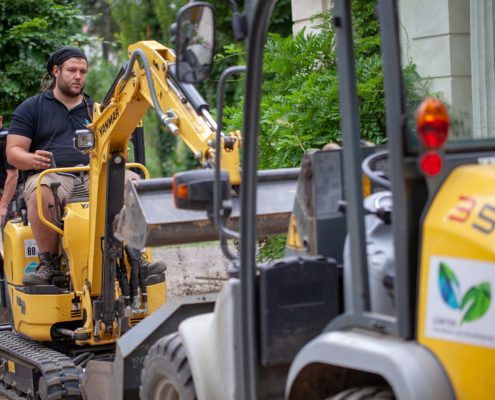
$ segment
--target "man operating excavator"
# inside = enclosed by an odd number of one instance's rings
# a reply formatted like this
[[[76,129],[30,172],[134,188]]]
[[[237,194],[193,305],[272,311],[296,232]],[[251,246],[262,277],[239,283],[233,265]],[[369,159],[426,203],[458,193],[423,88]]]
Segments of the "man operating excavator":
[[[25,273],[23,279],[23,285],[50,285],[55,273],[60,269],[59,248],[59,235],[42,222],[38,213],[38,206],[36,192],[36,180],[41,171],[51,167],[71,167],[89,164],[89,157],[73,148],[74,131],[84,129],[92,120],[92,112],[93,100],[83,92],[88,69],[86,54],[78,47],[64,46],[51,53],[47,63],[47,73],[51,81],[47,89],[41,93],[26,100],[15,109],[7,141],[7,155],[9,163],[22,170],[27,170],[29,177],[26,182],[24,196],[28,209],[28,215],[34,238],[37,244],[40,261],[35,272]],[[63,207],[71,192],[77,175],[54,173],[45,175],[41,180],[42,211],[46,219],[53,220],[55,216],[54,204],[58,204]],[[163,272],[166,268],[162,262],[157,265],[145,266],[149,273]],[[84,186],[89,189],[89,175],[80,176]],[[51,187],[54,182],[60,184],[56,191],[57,200]],[[127,172],[126,179],[135,179],[131,172]]]

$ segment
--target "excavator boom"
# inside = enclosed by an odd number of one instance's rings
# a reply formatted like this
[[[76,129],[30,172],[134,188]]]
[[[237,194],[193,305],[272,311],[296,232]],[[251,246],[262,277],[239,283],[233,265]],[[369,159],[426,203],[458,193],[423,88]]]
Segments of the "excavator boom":
[[[92,153],[92,185],[90,191],[91,204],[107,204],[105,198],[110,184],[108,168],[112,160],[126,159],[128,140],[149,106],[153,107],[168,131],[177,136],[189,147],[195,157],[204,168],[211,168],[215,160],[215,141],[216,123],[208,112],[208,106],[191,84],[180,82],[175,76],[176,59],[173,51],[155,41],[143,41],[129,46],[130,59],[123,75],[114,87],[113,95],[108,96],[102,105],[96,104],[94,110],[94,122],[88,127],[94,131],[95,149]],[[178,210],[174,207],[171,191],[171,179],[162,179],[146,181],[135,181],[128,187],[127,200],[129,207],[124,207],[120,213],[108,214],[104,207],[92,208],[90,212],[99,214],[90,217],[91,250],[89,266],[102,265],[101,238],[105,236],[105,228],[117,221],[117,237],[139,248],[149,245],[175,244],[217,239],[216,230],[204,212]],[[260,171],[257,178],[261,184],[258,193],[258,206],[259,236],[285,233],[293,203],[298,174],[298,169],[283,169],[278,171]],[[232,186],[238,187],[240,183],[240,169],[239,150],[241,139],[239,132],[228,136],[221,133],[220,164],[222,169],[228,172]],[[90,272],[93,293],[99,293],[99,267]],[[228,222],[232,227],[238,225],[238,200],[233,198],[234,210]]]

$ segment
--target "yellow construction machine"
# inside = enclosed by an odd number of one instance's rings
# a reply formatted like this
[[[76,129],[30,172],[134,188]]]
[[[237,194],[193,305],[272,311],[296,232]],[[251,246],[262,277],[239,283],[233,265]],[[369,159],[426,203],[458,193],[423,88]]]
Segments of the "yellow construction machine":
[[[75,132],[75,147],[90,155],[90,166],[70,168],[54,168],[43,171],[41,175],[55,173],[76,175],[74,189],[61,217],[54,221],[42,218],[43,222],[61,236],[61,270],[52,285],[24,287],[22,283],[22,276],[37,264],[37,248],[28,223],[29,215],[15,218],[8,222],[4,231],[4,266],[6,294],[12,331],[3,330],[0,342],[0,357],[2,361],[1,388],[7,392],[42,398],[77,398],[79,394],[79,381],[83,366],[91,358],[110,357],[116,340],[166,301],[165,275],[145,277],[139,269],[138,254],[131,255],[113,235],[113,219],[122,208],[124,200],[124,168],[138,168],[146,179],[150,177],[143,164],[127,163],[129,141],[147,108],[152,105],[170,132],[179,136],[189,145],[200,163],[205,164],[213,157],[208,143],[212,135],[212,120],[197,112],[187,97],[171,80],[168,65],[176,60],[174,54],[165,47],[156,42],[140,42],[129,47],[130,60],[108,95],[108,100],[94,106],[92,123],[84,130]],[[238,179],[238,137],[232,137],[231,147],[222,154],[223,166]],[[89,175],[90,182],[89,194],[77,181]],[[151,252],[146,250],[147,259],[151,262]],[[40,201],[40,186],[38,181],[37,195]]]
[[[145,179],[150,177],[143,163],[128,163],[130,139],[148,107],[152,106],[169,132],[184,141],[202,167],[211,169],[216,155],[220,160],[221,168],[228,173],[234,185],[240,182],[239,157],[240,134],[222,135],[219,153],[214,152],[216,123],[209,113],[207,104],[193,86],[179,81],[175,75],[176,59],[173,51],[154,41],[144,41],[129,46],[129,61],[124,65],[102,103],[94,105],[92,122],[83,130],[74,133],[74,147],[90,156],[90,166],[47,169],[40,174],[71,174],[75,176],[74,190],[62,214],[50,220],[43,217],[41,221],[60,235],[61,269],[51,285],[23,287],[22,276],[37,265],[37,248],[31,232],[25,208],[20,206],[18,216],[7,223],[4,232],[4,251],[2,301],[8,312],[10,324],[3,325],[0,334],[0,392],[12,398],[71,399],[81,398],[80,381],[88,360],[112,360],[115,352],[115,341],[166,302],[166,285],[164,273],[146,276],[137,258],[146,257],[151,262],[151,251],[145,248],[141,255],[114,236],[114,219],[124,205],[124,176],[126,168],[135,168]],[[160,235],[169,237],[169,243],[194,241],[195,237],[187,237],[187,228],[178,233],[178,226],[195,224],[186,218],[175,224],[169,220],[170,231],[160,231]],[[166,205],[166,200],[160,199],[150,208],[165,207],[156,213],[169,218],[174,208]],[[212,52],[214,47],[214,36],[195,37]],[[208,231],[208,221],[201,212],[200,222],[204,228]],[[89,176],[89,194],[80,183]],[[37,195],[40,205],[41,187],[38,179]],[[203,70],[207,72],[211,65],[202,64]],[[136,135],[135,146],[143,141]],[[131,206],[135,199],[128,197],[127,201]],[[213,13],[205,16],[213,19]]]

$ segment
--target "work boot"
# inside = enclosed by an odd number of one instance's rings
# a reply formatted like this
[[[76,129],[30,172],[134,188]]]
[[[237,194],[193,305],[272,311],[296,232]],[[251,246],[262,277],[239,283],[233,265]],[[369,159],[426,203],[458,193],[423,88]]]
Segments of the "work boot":
[[[42,253],[39,255],[40,261],[35,271],[30,273],[25,273],[23,277],[23,285],[27,286],[44,285],[50,285],[56,269],[59,258],[58,256],[53,256],[49,253]]]

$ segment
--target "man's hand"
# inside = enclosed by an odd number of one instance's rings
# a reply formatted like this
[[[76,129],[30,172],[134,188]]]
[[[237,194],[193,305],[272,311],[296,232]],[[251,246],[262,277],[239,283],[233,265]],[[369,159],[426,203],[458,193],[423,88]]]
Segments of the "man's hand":
[[[32,169],[37,170],[44,170],[50,168],[51,166],[52,153],[48,151],[44,150],[37,150],[33,153],[32,164]]]
[[[0,206],[0,224],[4,225],[3,224],[7,214],[8,208],[7,206],[1,205]]]

